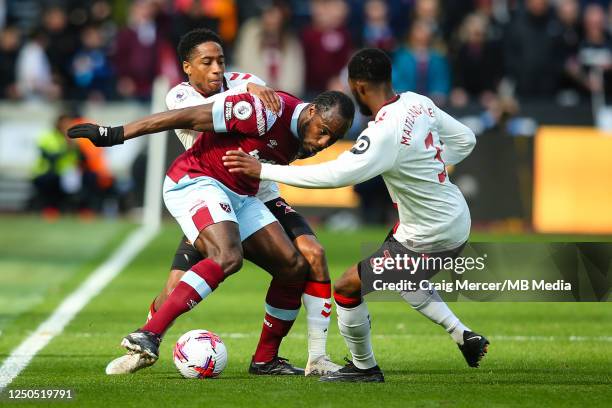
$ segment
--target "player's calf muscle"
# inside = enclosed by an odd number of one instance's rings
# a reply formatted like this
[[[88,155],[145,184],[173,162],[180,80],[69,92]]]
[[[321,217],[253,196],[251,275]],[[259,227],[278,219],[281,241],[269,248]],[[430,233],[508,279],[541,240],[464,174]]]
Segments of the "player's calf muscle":
[[[297,251],[293,251],[287,256],[286,256],[284,261],[279,272],[281,272],[278,277],[280,280],[290,282],[298,282],[305,281],[309,270],[309,265],[305,258]]]
[[[178,284],[180,280],[185,273],[187,271],[177,270],[172,270],[169,276],[165,287],[162,293],[163,297],[163,299],[167,298],[174,289]]]

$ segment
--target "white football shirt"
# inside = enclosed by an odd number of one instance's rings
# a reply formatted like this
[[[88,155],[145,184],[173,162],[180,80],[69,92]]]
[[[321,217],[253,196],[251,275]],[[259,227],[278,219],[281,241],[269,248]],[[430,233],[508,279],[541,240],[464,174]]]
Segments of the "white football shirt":
[[[450,181],[444,165],[458,163],[470,154],[476,143],[475,135],[470,129],[440,109],[427,97],[411,92],[407,92],[395,97],[379,110],[375,118],[361,134],[350,151],[343,152],[337,159],[316,165],[302,166],[283,166],[262,164],[261,178],[304,188],[333,188],[360,183],[381,174],[392,199],[398,210],[399,221],[394,230],[394,237],[413,251],[432,252],[455,249],[468,240],[470,229],[470,212],[461,191]]]

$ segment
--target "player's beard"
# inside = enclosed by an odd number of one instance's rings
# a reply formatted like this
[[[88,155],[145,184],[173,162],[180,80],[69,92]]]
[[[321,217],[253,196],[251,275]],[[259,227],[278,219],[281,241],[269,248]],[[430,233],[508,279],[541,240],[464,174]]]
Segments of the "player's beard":
[[[361,101],[359,94],[355,95],[354,94],[356,102],[359,108],[360,113],[365,116],[367,117],[372,116],[373,112],[371,110],[366,104]]]

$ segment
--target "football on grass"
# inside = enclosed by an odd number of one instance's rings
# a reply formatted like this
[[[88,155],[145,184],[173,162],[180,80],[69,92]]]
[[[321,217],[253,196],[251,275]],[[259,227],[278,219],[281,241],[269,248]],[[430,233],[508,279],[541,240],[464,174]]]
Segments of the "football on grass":
[[[188,378],[198,378],[202,379],[215,377],[221,374],[227,363],[228,356],[226,346],[217,335],[207,330],[192,330],[182,335],[175,344],[173,352],[173,358],[175,365],[183,377]]]

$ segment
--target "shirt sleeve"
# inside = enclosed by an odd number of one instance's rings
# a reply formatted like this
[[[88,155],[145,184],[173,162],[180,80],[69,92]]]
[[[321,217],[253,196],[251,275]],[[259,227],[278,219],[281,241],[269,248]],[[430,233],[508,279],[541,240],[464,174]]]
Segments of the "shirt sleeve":
[[[266,83],[260,78],[256,76],[251,74],[245,73],[232,72],[226,75],[228,86],[231,88],[227,91],[231,94],[235,94],[246,93],[248,84],[252,83],[263,86],[266,86]]]
[[[248,83],[262,84],[265,85],[265,83],[258,78],[253,76],[239,84],[232,87],[223,92],[206,97],[204,103],[213,103],[218,100],[224,99],[228,96],[238,95],[239,94],[248,93],[247,87]],[[255,80],[251,80],[252,77]],[[230,84],[234,84],[231,81]]]
[[[166,99],[166,105],[168,110],[180,109],[199,105],[209,102],[201,97],[194,95],[195,91],[185,86],[177,86],[168,92]]]
[[[191,90],[186,87],[178,86],[169,91],[166,97],[166,105],[169,111],[170,110],[185,108],[200,105],[207,102],[203,98],[193,94]],[[180,141],[187,150],[193,145],[199,134],[199,132],[187,129],[175,129],[174,131]]]
[[[247,88],[248,82],[244,82],[234,87],[230,88],[226,91],[223,93],[230,95],[234,95],[248,92]]]
[[[473,131],[469,128],[439,108],[435,107],[435,113],[438,123],[438,132],[440,139],[444,144],[444,148],[441,154],[444,163],[453,165],[459,163],[471,153],[476,144],[476,139]]]
[[[260,176],[262,180],[271,180],[298,187],[307,188],[334,188],[357,184],[384,173],[393,167],[398,153],[397,144],[393,133],[384,126],[374,125],[363,131],[351,149],[342,153],[337,159],[316,165],[294,166],[282,166],[263,163]]]
[[[213,123],[215,132],[222,133],[235,132],[246,136],[259,137],[265,134],[268,128],[267,123],[268,115],[260,99],[250,94],[245,93],[243,94],[226,96],[215,100],[212,107]]]

